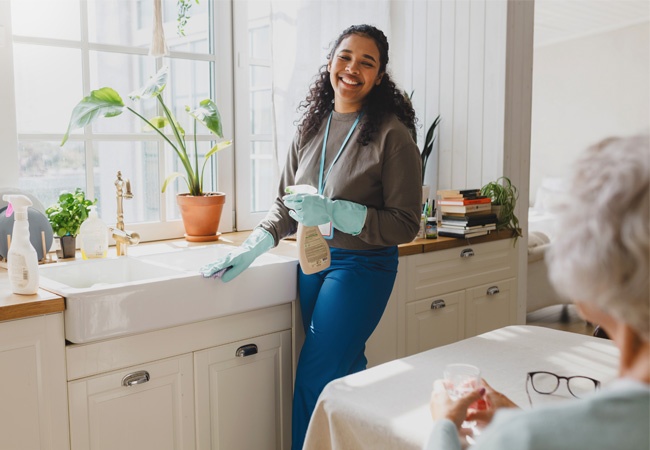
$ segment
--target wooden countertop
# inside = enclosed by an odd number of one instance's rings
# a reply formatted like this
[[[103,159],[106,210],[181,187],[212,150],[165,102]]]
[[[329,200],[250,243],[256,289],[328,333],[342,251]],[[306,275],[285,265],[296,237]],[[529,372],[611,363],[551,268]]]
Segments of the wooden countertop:
[[[0,322],[2,321],[18,319],[64,311],[65,307],[65,303],[63,298],[57,295],[41,289],[35,295],[23,295],[13,294],[11,290],[7,271],[4,269],[0,269]]]
[[[35,295],[19,295],[11,293],[7,271],[0,268],[0,321],[11,320],[65,311],[65,302],[63,298],[57,295],[41,289]],[[460,239],[441,237],[434,239],[419,239],[399,246],[399,256],[404,256],[470,245],[504,239],[513,237],[512,232],[506,230],[496,233],[469,239]],[[283,240],[278,246],[270,251],[275,254],[297,258],[297,250],[295,241],[289,240]],[[146,253],[146,247],[150,245],[160,245],[185,246],[198,245],[187,243],[182,239],[160,242],[146,243],[130,248],[130,254]],[[218,242],[233,245],[240,245],[251,231],[224,233]],[[109,253],[114,252],[114,248],[110,248]]]

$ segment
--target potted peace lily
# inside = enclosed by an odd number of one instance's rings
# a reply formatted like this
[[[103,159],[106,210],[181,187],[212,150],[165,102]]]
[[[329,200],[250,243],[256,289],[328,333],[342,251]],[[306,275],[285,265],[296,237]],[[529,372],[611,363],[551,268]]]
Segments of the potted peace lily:
[[[184,130],[165,103],[162,94],[167,84],[168,68],[164,67],[142,87],[127,96],[133,101],[152,99],[157,100],[163,115],[147,119],[130,106],[126,106],[121,97],[114,89],[107,87],[92,91],[77,104],[73,110],[68,128],[61,144],[65,144],[72,130],[91,124],[100,117],[114,117],[128,111],[135,115],[161,136],[172,148],[179,159],[184,169],[184,173],[174,172],[165,179],[162,188],[163,193],[172,181],[180,177],[185,181],[189,192],[176,195],[183,221],[187,240],[205,241],[218,239],[217,231],[226,194],[218,192],[204,192],[204,174],[207,163],[217,152],[232,145],[232,140],[223,140],[222,121],[216,104],[210,99],[203,99],[197,108],[184,107],[186,111],[193,119],[194,137],[198,121],[221,140],[209,150],[200,163],[196,136],[194,140],[193,151],[187,143]],[[173,136],[171,139],[162,131],[166,127],[170,127]]]

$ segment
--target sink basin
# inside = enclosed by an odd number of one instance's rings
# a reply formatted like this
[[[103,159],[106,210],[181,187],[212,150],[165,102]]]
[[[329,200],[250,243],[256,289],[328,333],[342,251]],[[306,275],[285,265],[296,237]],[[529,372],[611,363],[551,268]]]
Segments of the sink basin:
[[[270,254],[261,255],[247,270],[226,284],[221,279],[204,279],[198,271],[200,267],[225,255],[235,247],[218,244],[195,247],[190,247],[149,255],[115,257],[95,260],[82,260],[39,266],[41,287],[66,298],[65,323],[66,339],[74,343],[83,343],[170,327],[290,302],[297,297],[297,259]]]
[[[175,270],[151,264],[144,264],[140,261],[129,258],[114,258],[62,263],[42,267],[39,272],[41,277],[47,278],[49,287],[56,287],[67,292],[82,291],[100,289],[116,285],[132,284],[142,281],[173,276],[179,273]]]

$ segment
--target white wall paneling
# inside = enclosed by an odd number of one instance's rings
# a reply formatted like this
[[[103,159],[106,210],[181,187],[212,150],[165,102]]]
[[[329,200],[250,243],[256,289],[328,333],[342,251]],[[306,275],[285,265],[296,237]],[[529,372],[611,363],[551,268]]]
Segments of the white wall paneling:
[[[437,189],[479,187],[504,173],[504,138],[506,67],[506,32],[508,8],[518,2],[503,0],[461,0],[453,1],[444,0],[426,3],[426,78],[425,83],[426,101],[423,128],[428,127],[438,113],[442,116],[439,128],[437,161]],[[414,14],[424,15],[421,10],[422,2],[415,2]],[[414,27],[422,22],[414,17]]]

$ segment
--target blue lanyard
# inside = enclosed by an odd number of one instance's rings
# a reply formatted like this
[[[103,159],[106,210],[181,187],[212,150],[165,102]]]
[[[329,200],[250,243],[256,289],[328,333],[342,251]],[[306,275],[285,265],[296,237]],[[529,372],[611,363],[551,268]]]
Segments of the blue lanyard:
[[[323,193],[325,183],[331,172],[333,167],[343,152],[351,136],[358,124],[363,114],[363,110],[357,117],[344,140],[337,154],[331,164],[324,179],[323,179],[326,151],[326,146],[333,112],[330,112],[323,140],[320,165],[319,180],[319,188],[318,193],[322,195]]]

